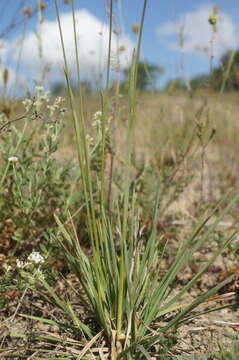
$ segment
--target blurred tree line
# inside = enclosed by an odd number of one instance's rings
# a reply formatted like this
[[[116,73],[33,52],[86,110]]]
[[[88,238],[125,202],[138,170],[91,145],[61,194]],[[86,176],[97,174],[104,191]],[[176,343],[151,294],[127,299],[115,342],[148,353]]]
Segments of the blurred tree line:
[[[191,79],[186,83],[183,79],[177,78],[179,79],[170,80],[166,85],[164,90],[169,92],[187,90],[193,91],[206,88],[211,90],[220,91],[232,91],[239,90],[239,50],[237,51],[229,51],[222,57],[217,67],[213,68],[210,74],[202,74]],[[156,90],[159,76],[164,72],[164,69],[156,64],[145,61],[140,61],[138,65],[138,73],[137,84],[139,90],[144,91]],[[130,67],[122,70],[122,79],[120,83],[120,91],[123,93],[128,91],[131,71]],[[81,83],[85,93],[92,93],[96,90],[89,80],[86,80]],[[58,83],[53,86],[53,94],[58,95],[64,93],[66,89],[64,83]],[[115,87],[115,82],[112,82],[112,92]]]
[[[185,90],[189,88],[192,91],[206,88],[217,91],[232,91],[239,90],[239,50],[235,51],[230,51],[225,54],[221,59],[219,65],[212,70],[210,74],[205,74],[192,78],[187,84],[181,79],[177,79],[169,81],[166,86],[166,91],[179,90]]]
[[[137,85],[138,89],[142,90],[140,91],[144,91],[155,90],[157,87],[157,82],[159,75],[160,75],[165,71],[162,67],[152,63],[145,61],[147,62],[140,61],[138,64]],[[131,70],[130,68],[126,68],[123,72],[124,76],[124,80],[121,83],[121,89],[123,90],[127,90],[129,86],[129,82],[130,78]]]
[[[138,64],[138,68],[137,85],[139,90],[144,91],[154,90],[157,88],[157,84],[158,76],[162,74],[164,70],[161,66],[148,62],[140,61]],[[124,92],[128,91],[130,79],[131,70],[130,66],[122,71],[122,79],[120,83],[120,92]],[[53,95],[57,96],[58,95],[62,95],[66,93],[66,86],[64,82],[60,82],[53,84],[51,91]],[[89,80],[85,80],[81,83],[83,89],[85,93],[90,94],[88,93],[93,93],[96,89]],[[112,91],[115,86],[115,81],[112,81]],[[76,86],[75,88],[73,84],[73,91],[77,91]]]

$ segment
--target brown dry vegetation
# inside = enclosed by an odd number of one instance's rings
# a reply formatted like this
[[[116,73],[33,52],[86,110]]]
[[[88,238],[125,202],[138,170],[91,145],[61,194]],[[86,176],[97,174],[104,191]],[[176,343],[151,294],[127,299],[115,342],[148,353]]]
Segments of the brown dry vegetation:
[[[238,97],[237,93],[225,94],[220,97],[214,93],[199,92],[192,96],[186,93],[169,95],[163,92],[157,93],[145,93],[140,95],[138,99],[134,141],[137,166],[152,167],[160,172],[160,169],[168,168],[168,175],[169,179],[180,175],[192,177],[192,181],[185,189],[179,201],[166,210],[169,214],[173,209],[181,215],[191,217],[195,215],[196,207],[205,204],[214,204],[227,192],[235,192],[238,187],[238,165],[237,155],[239,143],[239,123],[238,118],[239,110]],[[112,107],[111,116],[111,139],[115,152],[115,168],[120,167],[124,157],[125,141],[128,111],[127,98],[123,97],[119,102],[117,110]],[[59,158],[75,156],[75,148],[72,142],[73,130],[70,122],[64,136],[64,144],[58,154]],[[99,100],[93,96],[87,99],[85,112],[88,125],[92,123],[92,114],[100,108]]]

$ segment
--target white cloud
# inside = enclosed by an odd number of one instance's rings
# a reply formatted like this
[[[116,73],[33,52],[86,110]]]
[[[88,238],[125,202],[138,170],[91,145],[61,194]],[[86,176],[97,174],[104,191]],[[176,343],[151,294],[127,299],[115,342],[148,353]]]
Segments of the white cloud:
[[[6,47],[7,49],[7,42],[2,40],[0,40],[0,66],[3,62],[3,61],[5,58],[7,50]]]
[[[202,5],[192,12],[188,12],[181,16],[177,22],[168,22],[162,25],[158,29],[158,36],[169,36],[178,34],[182,31],[184,39],[184,44],[183,48],[185,52],[192,52],[199,51],[206,54],[210,54],[210,47],[212,36],[212,28],[208,21],[208,19],[213,9],[213,5]],[[213,52],[214,56],[219,57],[228,50],[234,49],[238,47],[238,42],[239,38],[237,30],[230,17],[225,13],[219,10],[218,17],[217,30],[214,35],[213,46]],[[175,50],[179,50],[179,46],[178,42],[173,41],[169,43],[169,47]]]
[[[21,69],[30,77],[40,78],[36,76],[43,65],[49,65],[51,70],[50,75],[51,80],[57,81],[63,78],[63,63],[62,52],[58,27],[57,20],[46,20],[41,26],[40,34],[41,42],[37,39],[36,33],[32,31],[27,34],[24,41],[21,59]],[[85,75],[96,76],[105,69],[107,61],[109,32],[109,26],[104,24],[96,17],[86,10],[78,10],[76,14],[77,21],[80,62],[82,70]],[[61,17],[61,21],[68,63],[71,73],[75,72],[75,58],[74,53],[75,49],[73,32],[72,17],[71,13],[64,13]],[[133,48],[133,44],[129,38],[125,36],[120,36],[119,41],[114,33],[112,39],[112,64],[115,66],[117,62],[117,57],[119,58],[120,66],[124,67],[129,63]],[[7,58],[13,57],[16,63],[18,54],[17,50],[22,39],[18,38],[8,44],[7,49]],[[124,46],[125,50],[117,53],[117,44]],[[42,58],[39,57],[39,46],[40,42],[42,46]]]

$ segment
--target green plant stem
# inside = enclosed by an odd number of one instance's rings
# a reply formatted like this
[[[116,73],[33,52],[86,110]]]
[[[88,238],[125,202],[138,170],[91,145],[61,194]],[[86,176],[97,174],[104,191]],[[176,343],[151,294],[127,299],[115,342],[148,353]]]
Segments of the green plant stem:
[[[100,175],[101,183],[101,191],[100,195],[101,199],[101,207],[104,207],[104,203],[105,201],[104,196],[105,188],[104,190],[105,178],[105,156],[106,150],[105,152],[106,142],[106,124],[108,120],[109,104],[109,85],[110,81],[111,59],[112,38],[113,26],[113,0],[110,0],[110,18],[109,39],[108,48],[107,67],[106,82],[106,86],[105,93],[103,97],[103,102],[102,123],[102,132],[101,153],[101,171]]]
[[[101,266],[100,248],[96,222],[95,208],[96,209],[93,197],[91,173],[90,174],[89,153],[85,133],[85,128],[83,116],[83,112],[81,112],[80,118],[78,118],[75,105],[74,97],[71,86],[67,61],[60,18],[58,4],[57,0],[55,0],[55,4],[61,41],[62,48],[65,67],[65,73],[67,84],[71,110],[75,128],[76,135],[78,156],[82,179],[84,195],[86,203],[88,224],[93,253],[93,258],[95,269],[95,273],[99,299],[99,314],[103,314],[104,291],[103,290],[100,275],[102,271]],[[76,30],[74,0],[72,2],[74,33],[75,47],[77,62],[78,85],[80,94],[81,94],[80,75],[80,70],[78,48]]]
[[[133,132],[135,116],[136,102],[137,73],[137,66],[139,57],[142,38],[142,34],[145,15],[147,4],[147,0],[144,0],[144,4],[142,13],[140,26],[140,30],[137,47],[136,54],[133,55],[132,63],[130,87],[129,97],[130,105],[130,116],[127,134],[127,149],[125,170],[124,193],[123,216],[122,232],[120,240],[120,248],[121,252],[120,259],[119,284],[118,294],[117,325],[117,333],[118,337],[120,336],[122,327],[123,311],[124,313],[123,299],[125,292],[125,246],[127,238],[128,225],[129,201],[131,164],[133,147]]]

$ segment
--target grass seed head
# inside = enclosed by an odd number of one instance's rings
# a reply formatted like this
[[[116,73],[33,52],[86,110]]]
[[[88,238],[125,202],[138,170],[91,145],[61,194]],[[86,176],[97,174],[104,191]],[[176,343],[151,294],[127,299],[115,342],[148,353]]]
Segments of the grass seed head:
[[[138,24],[134,24],[133,23],[132,28],[133,33],[138,34],[140,30],[140,25]]]
[[[212,13],[209,17],[209,19],[208,20],[211,25],[216,25],[218,19],[216,14],[214,13]]]
[[[38,10],[41,11],[43,11],[46,7],[46,3],[42,1],[41,1],[38,6]]]
[[[25,17],[29,17],[32,13],[32,11],[31,7],[26,7],[23,9],[23,13]]]
[[[123,45],[120,45],[118,49],[118,52],[124,52],[126,49],[127,48]]]
[[[5,68],[3,72],[3,83],[5,87],[7,86],[9,78],[9,72],[7,68]]]
[[[212,28],[213,32],[216,32],[217,31],[218,15],[217,16],[219,9],[219,8],[215,6],[213,9],[212,13],[211,14],[208,19],[209,24],[213,27]]]

